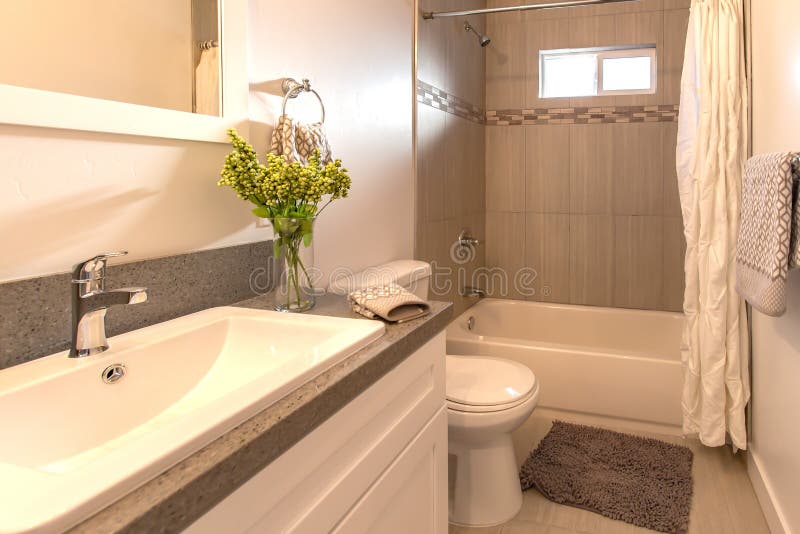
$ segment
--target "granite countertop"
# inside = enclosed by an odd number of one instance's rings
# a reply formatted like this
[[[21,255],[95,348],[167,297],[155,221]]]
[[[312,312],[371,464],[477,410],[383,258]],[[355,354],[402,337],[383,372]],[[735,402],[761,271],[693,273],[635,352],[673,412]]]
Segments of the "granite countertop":
[[[431,314],[402,324],[388,324],[383,336],[183,460],[143,485],[74,527],[70,532],[92,533],[99,532],[176,532],[188,526],[291,447],[446,327],[452,317],[452,304],[443,302],[431,302]],[[312,314],[341,317],[364,318],[351,311],[343,296],[325,295],[318,299]],[[234,304],[241,307],[272,310],[272,295],[265,295]]]

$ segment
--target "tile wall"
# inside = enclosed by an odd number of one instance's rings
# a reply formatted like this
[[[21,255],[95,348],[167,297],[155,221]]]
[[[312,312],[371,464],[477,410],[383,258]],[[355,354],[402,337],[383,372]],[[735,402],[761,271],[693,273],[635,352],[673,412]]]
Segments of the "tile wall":
[[[463,24],[467,20],[480,32],[485,31],[485,16],[477,16],[424,20],[420,15],[417,54],[417,157],[415,257],[432,263],[439,274],[432,282],[433,298],[454,301],[457,314],[475,301],[460,297],[458,289],[484,262],[485,245],[478,246],[473,254],[461,260],[450,253],[460,229],[469,228],[475,238],[485,241],[485,149],[484,102],[486,48],[481,48],[475,35],[464,30]],[[485,0],[425,0],[419,6],[426,11],[440,11],[484,8]]]
[[[642,0],[612,5],[487,15],[487,32],[493,40],[486,53],[486,199],[486,266],[515,271],[525,266],[537,271],[533,297],[511,290],[507,296],[565,303],[664,310],[682,309],[684,241],[674,162],[680,75],[690,0]],[[656,44],[658,61],[658,92],[650,95],[557,99],[538,98],[538,51],[545,49],[642,44]],[[489,0],[489,7],[510,4]]]

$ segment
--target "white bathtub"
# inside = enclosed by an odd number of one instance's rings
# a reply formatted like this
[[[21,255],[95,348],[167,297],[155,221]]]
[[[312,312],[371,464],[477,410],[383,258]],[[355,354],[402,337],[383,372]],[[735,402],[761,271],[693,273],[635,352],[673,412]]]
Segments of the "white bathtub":
[[[631,310],[493,299],[484,299],[463,313],[447,327],[447,354],[487,355],[511,359],[530,366],[541,386],[539,407],[556,411],[627,420],[651,425],[673,427],[681,425],[680,399],[682,387],[680,356],[682,313]],[[469,318],[475,318],[472,330],[468,328]]]

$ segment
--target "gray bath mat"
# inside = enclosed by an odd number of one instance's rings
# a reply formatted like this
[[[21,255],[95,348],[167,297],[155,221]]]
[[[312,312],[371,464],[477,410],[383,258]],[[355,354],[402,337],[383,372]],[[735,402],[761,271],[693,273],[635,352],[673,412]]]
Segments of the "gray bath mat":
[[[611,518],[662,532],[683,533],[688,531],[692,492],[692,452],[688,448],[652,439],[629,435],[598,428],[555,421],[552,428],[521,467],[520,478],[523,490],[535,487],[546,497],[555,502],[589,510]]]

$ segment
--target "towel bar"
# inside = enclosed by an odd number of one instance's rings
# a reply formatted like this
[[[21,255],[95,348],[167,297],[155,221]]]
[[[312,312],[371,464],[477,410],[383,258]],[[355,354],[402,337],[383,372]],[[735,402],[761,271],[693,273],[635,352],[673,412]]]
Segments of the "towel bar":
[[[288,100],[295,98],[302,92],[309,92],[316,96],[319,102],[321,110],[321,118],[320,123],[325,123],[325,109],[324,104],[319,94],[310,85],[309,79],[303,79],[301,83],[292,78],[285,78],[282,83],[282,88],[284,95],[282,107],[282,115],[285,115]]]

